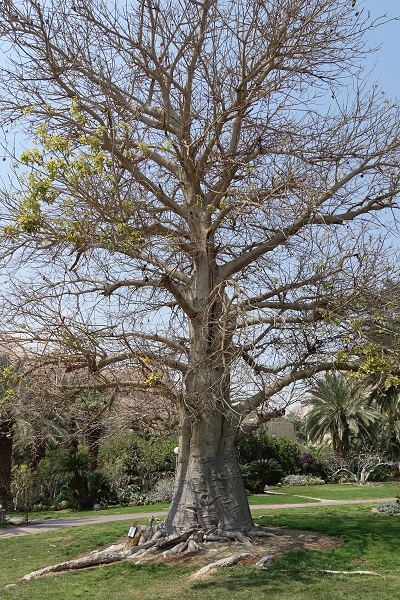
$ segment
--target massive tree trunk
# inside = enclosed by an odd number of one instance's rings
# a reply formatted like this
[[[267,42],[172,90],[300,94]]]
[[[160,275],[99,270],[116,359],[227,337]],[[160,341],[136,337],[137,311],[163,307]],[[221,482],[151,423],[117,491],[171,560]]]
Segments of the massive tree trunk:
[[[200,417],[186,416],[181,437],[174,497],[166,523],[168,533],[180,530],[186,530],[193,527],[207,531],[211,530],[226,531],[250,531],[253,525],[245,489],[240,471],[235,443],[237,429],[223,414],[216,412],[207,419]]]
[[[0,504],[4,507],[11,503],[12,498],[11,493],[11,481],[12,459],[13,435],[13,423],[11,419],[7,419],[0,422]]]
[[[219,301],[205,305],[198,318],[190,322],[190,333],[192,337],[190,367],[185,382],[185,393],[183,425],[181,434],[174,497],[166,523],[168,533],[196,528],[206,531],[250,531],[253,525],[245,489],[238,462],[236,442],[239,420],[230,405],[230,366],[232,359],[231,341],[226,328],[220,327],[224,309]]]

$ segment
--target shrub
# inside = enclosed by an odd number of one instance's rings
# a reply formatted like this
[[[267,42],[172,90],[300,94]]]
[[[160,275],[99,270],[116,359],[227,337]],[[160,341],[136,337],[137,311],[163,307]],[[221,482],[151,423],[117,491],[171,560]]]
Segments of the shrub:
[[[400,498],[397,497],[397,498],[391,501],[380,504],[377,509],[380,512],[388,514],[400,514]]]
[[[153,502],[158,502],[162,503],[171,502],[173,497],[174,487],[174,479],[170,478],[165,478],[158,481],[152,491]]]
[[[135,484],[145,491],[152,489],[158,480],[167,474],[173,474],[175,470],[175,459],[174,448],[177,444],[177,438],[173,434],[167,437],[141,433],[131,430],[122,430],[100,441],[98,460],[100,469],[106,477],[112,489],[124,489],[130,484]]]
[[[284,478],[281,482],[283,486],[297,486],[316,485],[320,485],[325,484],[325,481],[319,477],[311,475],[303,474],[305,475],[289,475]]]
[[[317,462],[316,460],[311,453],[307,452],[301,455],[299,460],[299,464],[300,464],[302,470],[306,472],[312,471],[312,470],[314,466]]]
[[[276,448],[278,455],[277,459],[283,469],[284,473],[288,474],[295,473],[299,473],[300,470],[299,463],[301,453],[298,444],[289,440],[285,438],[281,438],[279,439],[275,439],[276,444]]]
[[[281,479],[283,472],[281,465],[275,459],[261,459],[242,466],[241,469],[245,487],[251,491],[257,493],[262,493],[266,485],[276,484]]]
[[[13,498],[14,509],[22,509],[26,511],[30,510],[34,504],[38,502],[39,498],[39,491],[34,471],[25,464],[21,465],[13,466],[12,475],[11,490]]]
[[[138,485],[134,484],[130,484],[122,488],[117,489],[116,492],[117,501],[123,505],[128,505],[135,506],[152,504],[154,502],[152,494],[143,493]]]
[[[345,484],[348,483],[356,483],[357,481],[357,475],[347,472],[341,472],[336,475],[335,474],[331,477],[329,479],[330,482],[335,483]]]
[[[299,445],[285,438],[278,439],[268,435],[264,429],[248,435],[239,443],[238,451],[239,461],[242,464],[250,464],[255,461],[261,460],[272,459],[278,462],[284,473],[296,473],[300,471],[299,460],[301,455]]]
[[[61,451],[65,451],[56,445],[54,444],[46,447],[45,457],[40,460],[35,473],[40,489],[40,493],[43,503],[56,504],[60,500],[60,496],[64,483],[60,479],[56,473],[56,466],[58,463],[58,457]]]
[[[390,478],[391,474],[391,470],[389,466],[383,465],[378,465],[373,471],[368,478],[370,482],[382,482],[386,481]]]

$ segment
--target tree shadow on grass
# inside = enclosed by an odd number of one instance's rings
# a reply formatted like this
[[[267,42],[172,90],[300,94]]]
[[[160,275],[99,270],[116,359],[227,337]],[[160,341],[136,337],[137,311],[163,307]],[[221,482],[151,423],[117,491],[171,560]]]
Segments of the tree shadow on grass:
[[[271,600],[292,600],[311,599],[316,600],[320,598],[324,600],[331,597],[325,595],[324,588],[330,585],[332,578],[327,575],[322,578],[320,573],[297,570],[291,573],[268,570],[257,570],[244,567],[230,569],[229,573],[225,571],[216,575],[211,579],[194,584],[191,589],[206,598],[211,591],[223,600],[230,598],[246,598],[253,600],[267,598]],[[338,597],[333,594],[332,599]]]
[[[204,593],[209,589],[220,590],[222,598],[229,598],[229,593],[240,596],[248,589],[253,595],[248,598],[268,596],[269,600],[300,600],[306,598],[326,600],[340,597],[357,598],[386,598],[397,597],[398,591],[392,596],[399,582],[386,577],[391,570],[400,568],[400,518],[388,515],[372,514],[369,507],[356,509],[351,506],[351,510],[326,509],[318,510],[318,519],[314,508],[312,513],[301,515],[301,521],[292,512],[279,516],[279,526],[285,525],[291,528],[300,528],[339,537],[345,541],[344,545],[336,549],[300,551],[288,552],[266,570],[262,570],[246,567],[240,567],[216,573],[212,578],[194,583],[192,589]],[[351,571],[366,570],[377,571],[382,576],[330,574],[323,570]],[[335,589],[340,591],[340,596],[335,596]],[[358,591],[354,593],[355,585]]]
[[[336,600],[341,597],[350,600],[391,600],[398,597],[398,581],[387,581],[379,577],[357,575],[351,576],[302,571],[290,572],[256,571],[244,567],[233,569],[215,576],[211,579],[194,584],[191,589],[201,597],[208,598],[210,593],[222,600],[238,599],[259,600],[266,598],[270,600]]]

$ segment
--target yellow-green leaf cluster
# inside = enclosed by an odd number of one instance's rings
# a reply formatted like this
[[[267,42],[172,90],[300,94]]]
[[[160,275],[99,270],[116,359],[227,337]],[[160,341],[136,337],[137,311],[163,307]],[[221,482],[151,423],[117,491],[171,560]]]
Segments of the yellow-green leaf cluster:
[[[160,380],[160,376],[155,371],[151,371],[148,375],[146,380],[146,384],[150,386],[155,386],[158,382]]]
[[[73,98],[71,101],[70,112],[73,117],[80,125],[85,124],[87,120],[85,115],[84,114],[81,109],[81,104],[78,98]]]
[[[121,251],[129,253],[136,250],[142,243],[143,239],[139,231],[129,225],[125,223],[117,223],[116,228],[117,232],[123,236],[123,240],[120,246]]]

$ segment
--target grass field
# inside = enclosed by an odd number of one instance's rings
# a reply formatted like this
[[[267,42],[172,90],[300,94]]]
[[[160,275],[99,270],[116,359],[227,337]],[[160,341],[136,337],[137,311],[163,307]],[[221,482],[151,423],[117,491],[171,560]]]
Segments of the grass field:
[[[254,506],[260,504],[264,505],[281,504],[295,504],[299,503],[316,502],[311,498],[304,498],[297,496],[293,495],[279,494],[273,495],[262,494],[258,495],[253,495],[249,496],[248,500],[250,505]]]
[[[267,570],[258,570],[247,567],[237,567],[220,571],[204,581],[193,582],[189,577],[193,569],[185,567],[167,567],[162,564],[144,567],[123,563],[46,577],[28,582],[19,581],[22,575],[35,569],[73,557],[89,550],[114,541],[126,533],[128,521],[87,526],[17,538],[0,540],[0,598],[15,598],[21,600],[58,600],[62,598],[96,598],[96,600],[122,599],[159,600],[176,600],[184,599],[206,600],[214,598],[221,600],[335,600],[392,600],[399,597],[400,581],[400,519],[389,515],[371,513],[371,505],[338,506],[285,509],[275,509],[273,525],[316,531],[336,536],[345,541],[344,545],[334,550],[292,552],[280,558]],[[360,570],[376,571],[377,575],[349,575],[324,573],[322,569],[351,571]],[[17,585],[4,590],[4,585],[12,583]]]
[[[397,482],[390,482],[373,484],[362,486],[351,484],[328,484],[316,486],[301,486],[285,487],[279,488],[274,491],[291,496],[297,495],[314,498],[336,500],[349,500],[370,499],[390,497],[396,497],[397,494],[400,494],[400,488]]]

